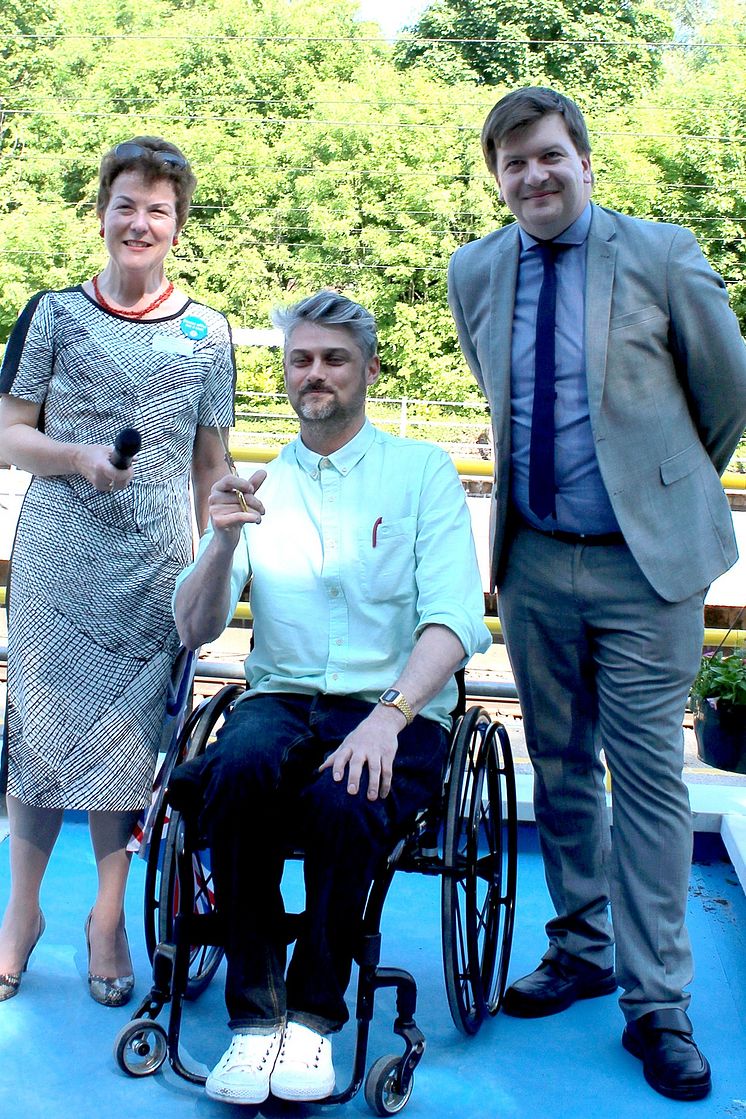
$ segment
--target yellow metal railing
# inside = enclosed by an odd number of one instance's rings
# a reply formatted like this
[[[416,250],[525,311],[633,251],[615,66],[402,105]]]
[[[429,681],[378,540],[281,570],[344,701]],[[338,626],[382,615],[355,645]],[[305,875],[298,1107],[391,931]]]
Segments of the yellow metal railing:
[[[473,457],[452,457],[454,464],[460,476],[464,477],[493,478],[493,464],[490,460]],[[231,452],[235,460],[243,462],[266,463],[277,457],[281,448],[257,445],[252,447],[240,447],[232,448]],[[746,490],[746,473],[726,472],[721,479],[724,488],[732,490]]]
[[[739,647],[746,647],[746,630],[726,630],[707,628],[705,632],[704,646],[709,647],[719,645],[722,640],[724,647],[734,648]],[[483,619],[494,640],[502,638],[502,630],[499,618],[489,615]],[[252,621],[252,614],[249,604],[245,602],[239,602],[234,615],[234,620],[243,621]],[[6,586],[0,586],[0,607],[4,607],[6,600]]]
[[[493,478],[493,465],[490,460],[472,457],[452,457],[453,461],[459,474],[463,477]],[[266,463],[277,457],[281,448],[257,445],[252,447],[244,447],[230,448],[234,460],[243,462]]]
[[[721,479],[724,488],[734,490],[746,490],[746,473],[725,472]]]
[[[492,478],[493,466],[491,461],[479,458],[461,457],[453,457],[454,464],[460,476],[466,477]],[[235,461],[253,463],[267,463],[278,456],[280,448],[259,445],[251,447],[238,447],[230,449]],[[746,645],[746,631],[706,629],[704,645],[708,647],[719,644],[722,640],[724,647],[738,647]],[[726,473],[721,479],[726,489],[746,489],[746,474]],[[486,616],[484,620],[494,640],[502,638],[502,630],[498,617]],[[252,617],[249,605],[245,603],[239,603],[234,616],[235,620],[250,621]],[[0,585],[0,607],[6,603],[6,588]]]
[[[718,629],[706,628],[705,632],[704,647],[718,646],[722,640],[724,647],[734,648],[739,647],[746,647],[746,630],[733,630],[729,631]],[[502,638],[502,630],[499,618],[489,615],[483,619],[494,640]],[[252,614],[249,604],[245,602],[239,602],[233,620],[252,621]]]

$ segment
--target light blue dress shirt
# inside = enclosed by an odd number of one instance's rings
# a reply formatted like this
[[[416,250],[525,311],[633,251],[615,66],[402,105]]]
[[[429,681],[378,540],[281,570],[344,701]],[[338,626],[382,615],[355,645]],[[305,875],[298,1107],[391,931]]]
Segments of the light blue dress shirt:
[[[536,527],[582,533],[604,533],[619,530],[599,469],[590,421],[585,362],[585,334],[584,323],[587,240],[593,209],[590,202],[574,223],[553,241],[572,246],[559,254],[556,265],[557,287],[555,353],[556,373],[555,440],[556,518],[538,519],[528,506],[529,457],[534,383],[536,316],[544,267],[534,238],[519,227],[521,247],[512,332],[511,371],[511,431],[512,501],[522,516]]]
[[[259,492],[266,511],[260,525],[246,525],[234,555],[228,625],[247,580],[251,577],[251,607],[255,619],[254,646],[244,665],[250,692],[327,693],[354,696],[372,702],[399,677],[423,628],[431,623],[446,626],[459,638],[468,657],[489,647],[492,640],[483,620],[484,602],[468,511],[460,480],[448,455],[436,446],[384,434],[366,421],[358,435],[328,458],[312,452],[297,438],[267,467],[268,475]],[[419,713],[448,727],[458,694],[453,680]],[[201,540],[197,561],[211,539],[210,529]],[[179,576],[178,587],[191,569]]]

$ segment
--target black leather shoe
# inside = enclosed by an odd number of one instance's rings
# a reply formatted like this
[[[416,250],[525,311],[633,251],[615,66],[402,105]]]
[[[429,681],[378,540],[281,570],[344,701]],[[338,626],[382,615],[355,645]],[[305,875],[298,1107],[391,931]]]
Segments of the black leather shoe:
[[[711,1091],[711,1070],[707,1060],[694,1042],[692,1026],[686,1013],[681,1008],[669,1008],[651,1012],[627,1024],[622,1036],[622,1043],[625,1049],[643,1062],[643,1073],[648,1084],[662,1095],[677,1100],[697,1100],[705,1097]]]
[[[561,951],[557,955],[543,960],[537,970],[514,983],[506,992],[502,1006],[503,1011],[510,1016],[525,1018],[535,1018],[552,1015],[566,1009],[578,1000],[596,997],[612,993],[618,988],[613,968],[603,969],[586,963]]]

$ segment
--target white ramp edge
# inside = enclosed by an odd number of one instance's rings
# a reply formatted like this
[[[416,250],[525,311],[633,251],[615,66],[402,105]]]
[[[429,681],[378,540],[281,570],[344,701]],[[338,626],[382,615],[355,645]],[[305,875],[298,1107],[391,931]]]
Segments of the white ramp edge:
[[[746,785],[687,782],[692,810],[693,827],[695,832],[720,834],[741,886],[746,894]],[[520,823],[531,823],[535,821],[533,803],[533,773],[520,773],[516,775],[517,799],[517,816]],[[607,794],[611,819],[611,795]]]

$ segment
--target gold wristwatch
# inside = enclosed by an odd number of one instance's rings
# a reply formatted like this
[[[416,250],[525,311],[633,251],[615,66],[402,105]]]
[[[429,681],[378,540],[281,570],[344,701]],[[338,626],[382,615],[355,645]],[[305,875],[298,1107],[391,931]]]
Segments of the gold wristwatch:
[[[380,695],[378,702],[385,706],[397,708],[405,717],[407,726],[411,724],[415,716],[408,702],[401,692],[393,688],[389,688]]]

